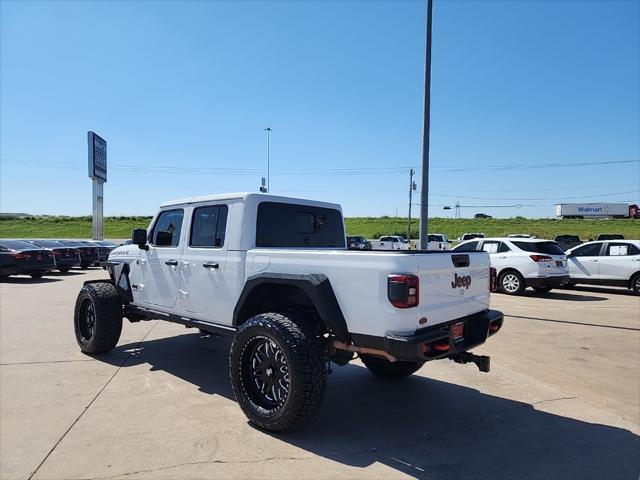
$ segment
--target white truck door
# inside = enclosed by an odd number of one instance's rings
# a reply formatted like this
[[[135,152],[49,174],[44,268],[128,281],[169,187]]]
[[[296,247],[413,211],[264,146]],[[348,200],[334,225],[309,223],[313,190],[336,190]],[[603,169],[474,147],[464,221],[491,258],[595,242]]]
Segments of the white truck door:
[[[602,246],[602,242],[598,242],[581,246],[572,251],[571,255],[568,259],[569,273],[571,278],[582,279],[599,279],[599,269],[600,253]]]
[[[214,204],[194,208],[191,214],[188,233],[185,237],[185,243],[181,265],[180,300],[180,308],[186,312],[193,313],[199,320],[206,320],[216,323],[224,323],[226,319],[220,318],[220,289],[227,264],[227,247],[225,240],[229,207],[225,204]],[[230,296],[224,295],[225,299]]]
[[[148,243],[149,249],[140,251],[140,285],[143,301],[151,306],[173,307],[178,295],[180,275],[179,269],[182,246],[182,236],[184,211],[181,207],[163,211],[159,214],[149,235]]]
[[[617,280],[628,280],[632,274],[640,269],[640,251],[636,246],[630,243],[614,242],[609,242],[606,247],[604,256],[600,257],[599,268],[600,279]]]

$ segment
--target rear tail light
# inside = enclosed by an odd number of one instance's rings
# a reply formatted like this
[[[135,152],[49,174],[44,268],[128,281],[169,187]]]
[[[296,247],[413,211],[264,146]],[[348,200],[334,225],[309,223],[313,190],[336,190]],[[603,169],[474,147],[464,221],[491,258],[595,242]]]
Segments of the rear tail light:
[[[53,251],[53,255],[55,256],[59,256],[62,255],[62,252],[58,250],[54,250],[56,251]]]
[[[16,253],[12,255],[14,259],[19,260],[27,259],[31,258],[31,255],[22,253]]]
[[[496,268],[492,267],[490,267],[490,291],[493,292],[497,291],[497,272]]]
[[[533,261],[538,263],[543,262],[549,262],[553,260],[551,257],[543,255],[530,255],[530,257]]]
[[[396,308],[409,308],[417,306],[419,303],[419,281],[417,276],[413,275],[394,274],[388,276],[388,299]]]

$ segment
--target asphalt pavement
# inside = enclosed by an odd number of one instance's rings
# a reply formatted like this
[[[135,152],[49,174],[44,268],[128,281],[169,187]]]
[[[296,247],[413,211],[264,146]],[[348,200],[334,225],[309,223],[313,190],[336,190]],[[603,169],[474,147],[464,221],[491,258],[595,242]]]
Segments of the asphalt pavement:
[[[640,461],[640,298],[621,290],[589,288],[554,291],[542,297],[531,292],[520,298],[494,294],[491,305],[507,314],[504,328],[474,353],[492,356],[492,371],[484,375],[473,365],[458,365],[447,360],[428,363],[418,373],[401,381],[385,381],[371,374],[357,361],[345,367],[333,367],[324,404],[317,416],[297,430],[284,434],[268,434],[252,428],[234,401],[228,378],[229,339],[200,335],[197,330],[159,321],[125,323],[119,345],[112,353],[93,358],[80,353],[75,341],[72,320],[75,297],[84,280],[107,277],[101,268],[53,275],[37,280],[19,276],[0,283],[0,479],[186,479],[203,478],[317,479],[340,478],[599,479],[638,479]]]

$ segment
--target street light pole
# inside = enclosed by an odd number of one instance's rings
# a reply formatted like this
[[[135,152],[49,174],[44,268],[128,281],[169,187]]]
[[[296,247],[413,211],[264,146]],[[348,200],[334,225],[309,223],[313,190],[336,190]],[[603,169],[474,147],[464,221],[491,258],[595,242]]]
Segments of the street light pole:
[[[422,181],[421,192],[421,202],[420,231],[419,235],[420,241],[420,248],[425,248],[428,231],[428,204],[429,182],[429,156],[430,124],[430,98],[431,76],[431,56],[432,34],[432,20],[433,0],[427,0],[426,31],[426,47],[424,83],[424,106],[423,129]]]
[[[269,126],[268,127],[264,129],[267,133],[267,138],[268,142],[267,149],[267,181],[266,190],[268,194],[270,191],[270,134],[272,130]]]
[[[411,237],[411,233],[412,201],[412,194],[415,189],[415,185],[413,180],[413,176],[416,171],[411,167],[410,172],[409,195],[408,217],[407,230],[407,240],[410,241]]]

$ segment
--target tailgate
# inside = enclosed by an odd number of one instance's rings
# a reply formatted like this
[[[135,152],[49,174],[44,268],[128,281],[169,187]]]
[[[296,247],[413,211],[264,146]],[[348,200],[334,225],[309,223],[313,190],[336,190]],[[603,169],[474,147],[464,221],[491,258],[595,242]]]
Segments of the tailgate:
[[[489,256],[486,252],[443,253],[420,254],[418,259],[419,275],[419,295],[418,318],[427,317],[427,327],[483,311],[489,308],[490,290],[490,261]]]

